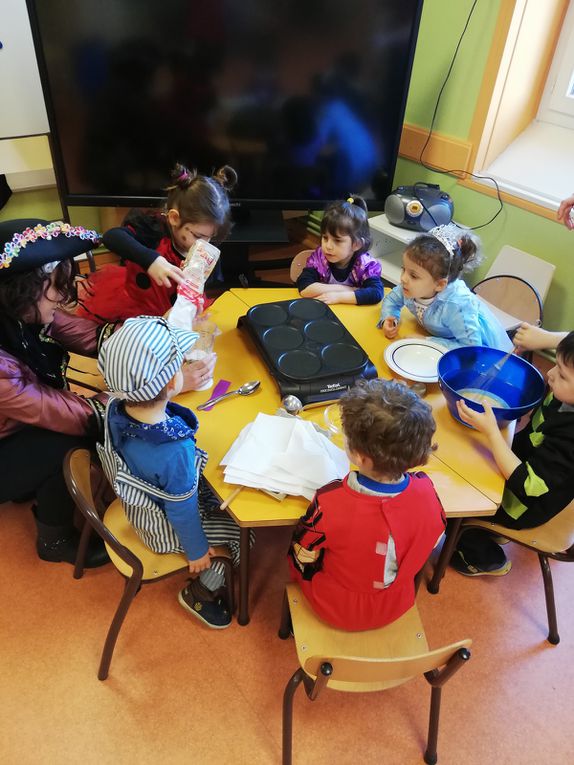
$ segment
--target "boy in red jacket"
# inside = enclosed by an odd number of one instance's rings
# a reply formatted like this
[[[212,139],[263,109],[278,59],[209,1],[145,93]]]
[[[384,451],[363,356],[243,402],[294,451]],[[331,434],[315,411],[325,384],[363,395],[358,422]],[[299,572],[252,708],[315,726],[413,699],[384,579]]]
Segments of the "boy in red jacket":
[[[294,533],[289,559],[293,579],[299,583],[303,592],[318,615],[333,626],[352,631],[378,628],[395,620],[413,606],[415,598],[414,579],[445,530],[445,516],[431,480],[423,472],[407,472],[413,467],[424,464],[433,448],[432,441],[435,425],[430,406],[404,385],[393,381],[377,380],[361,380],[341,398],[340,405],[346,452],[358,469],[318,490],[305,516],[301,518]]]

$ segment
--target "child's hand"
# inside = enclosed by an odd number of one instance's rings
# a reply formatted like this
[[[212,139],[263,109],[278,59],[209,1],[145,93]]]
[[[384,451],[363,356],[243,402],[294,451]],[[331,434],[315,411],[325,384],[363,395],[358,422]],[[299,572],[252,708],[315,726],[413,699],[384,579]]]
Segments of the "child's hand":
[[[513,344],[519,349],[532,350],[539,350],[551,348],[556,346],[560,338],[554,333],[545,330],[539,327],[531,325],[527,323],[522,323],[515,333],[512,339]]]
[[[332,290],[324,292],[316,296],[316,299],[326,304],[338,304],[351,302],[351,298],[355,303],[354,292],[345,292]]]
[[[485,402],[482,404],[484,408],[484,412],[479,412],[471,408],[461,399],[456,402],[458,412],[460,417],[466,424],[470,425],[480,432],[488,436],[493,433],[498,432],[499,428],[491,406]]]
[[[211,559],[215,554],[214,549],[210,546],[207,553],[203,557],[199,559],[193,560],[189,560],[188,563],[189,572],[192,574],[198,574],[205,570],[209,569],[211,565]]]
[[[398,333],[399,322],[396,318],[392,317],[387,317],[384,321],[382,325],[383,333],[387,339],[392,339],[396,337]]]
[[[184,380],[182,388],[182,392],[186,392],[198,389],[204,385],[206,381],[212,378],[217,357],[217,353],[212,353],[202,359],[185,363],[182,368],[182,372]]]
[[[182,270],[168,261],[165,257],[160,255],[153,262],[149,267],[147,271],[148,274],[158,286],[170,287],[172,282],[176,284],[184,282],[185,278]]]

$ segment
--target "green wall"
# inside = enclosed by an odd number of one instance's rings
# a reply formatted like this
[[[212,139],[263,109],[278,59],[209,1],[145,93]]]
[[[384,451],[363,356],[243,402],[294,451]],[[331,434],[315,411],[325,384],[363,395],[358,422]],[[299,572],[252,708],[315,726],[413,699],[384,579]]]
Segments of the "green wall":
[[[568,276],[574,261],[574,234],[567,231],[564,226],[505,203],[503,211],[494,222],[478,232],[482,238],[486,260],[468,279],[469,284],[479,280],[498,251],[506,243],[527,251],[556,265],[554,280],[545,304],[545,326],[550,329],[574,329],[574,302],[567,299]],[[447,0],[425,0],[406,111],[406,121],[424,128],[429,127],[436,100],[472,3]],[[490,0],[490,2],[478,2],[449,80],[444,90],[434,128],[442,133],[467,140],[500,4],[503,0]],[[419,164],[399,158],[395,176],[395,185],[424,181],[438,183],[453,196],[456,221],[473,227],[487,221],[497,209],[497,201],[491,197],[459,186],[454,177],[427,171]],[[56,190],[49,189],[15,194],[0,213],[0,219],[33,216],[55,219],[62,215]],[[72,222],[92,228],[99,228],[99,214],[97,208],[71,208]]]
[[[574,264],[574,232],[569,232],[563,225],[506,203],[503,210],[493,223],[477,231],[483,242],[485,261],[467,280],[471,285],[480,279],[502,246],[508,243],[556,265],[553,282],[545,302],[544,325],[547,329],[565,330],[574,329],[574,301],[569,301],[567,295],[568,276]],[[405,121],[425,128],[429,128],[437,97],[472,3],[454,3],[449,0],[425,0],[407,105]],[[467,140],[497,17],[501,0],[491,0],[477,5],[442,97],[434,127],[438,132]],[[395,175],[395,185],[424,181],[437,183],[452,196],[455,207],[455,219],[466,226],[477,226],[489,220],[499,207],[496,198],[460,186],[453,176],[430,172],[417,163],[399,158]]]

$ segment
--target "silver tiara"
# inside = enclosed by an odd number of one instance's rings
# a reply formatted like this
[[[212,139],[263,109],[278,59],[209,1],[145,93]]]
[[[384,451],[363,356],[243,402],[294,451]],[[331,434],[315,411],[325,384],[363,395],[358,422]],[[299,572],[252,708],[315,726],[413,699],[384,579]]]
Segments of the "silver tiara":
[[[427,233],[440,241],[445,247],[449,253],[451,261],[456,251],[460,248],[459,240],[460,238],[460,231],[458,227],[452,224],[447,224],[443,225],[440,225],[429,230]]]

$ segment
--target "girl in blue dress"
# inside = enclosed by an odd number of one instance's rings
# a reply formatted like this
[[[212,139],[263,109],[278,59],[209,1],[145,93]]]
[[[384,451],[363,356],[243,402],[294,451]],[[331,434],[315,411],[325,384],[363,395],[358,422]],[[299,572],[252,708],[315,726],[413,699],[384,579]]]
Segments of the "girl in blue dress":
[[[464,271],[471,270],[478,264],[479,256],[478,240],[472,234],[464,233],[454,224],[436,227],[413,240],[407,247],[403,255],[403,264],[400,284],[384,297],[379,324],[386,337],[392,339],[397,336],[401,310],[405,305],[427,332],[449,348],[461,346],[482,345],[508,351],[513,346],[505,330],[486,304],[475,295],[461,278]]]

